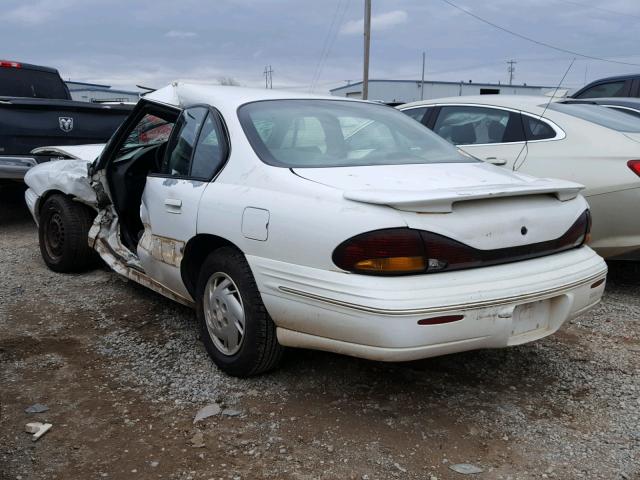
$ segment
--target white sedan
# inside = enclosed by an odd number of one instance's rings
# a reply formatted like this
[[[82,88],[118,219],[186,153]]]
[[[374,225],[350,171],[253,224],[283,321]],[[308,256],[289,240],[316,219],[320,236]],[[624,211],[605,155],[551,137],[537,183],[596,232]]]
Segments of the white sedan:
[[[403,361],[473,349],[504,347],[532,341],[553,333],[567,320],[596,305],[603,292],[607,265],[587,246],[590,212],[577,184],[515,174],[459,154],[453,146],[394,109],[371,103],[250,89],[173,84],[144,97],[94,162],[67,159],[38,166],[28,172],[26,200],[39,227],[41,253],[48,267],[61,272],[83,270],[92,265],[96,252],[114,271],[197,310],[204,342],[215,363],[231,375],[248,376],[274,368],[286,346],[319,349],[382,361]]]
[[[640,248],[640,223],[637,219],[640,202],[640,119],[605,107],[556,101],[549,103],[549,97],[532,97],[513,95],[482,95],[458,97],[417,102],[403,105],[399,108],[469,154],[490,163],[535,176],[559,178],[578,182],[586,187],[583,193],[589,204],[593,215],[592,246],[603,257],[625,256],[635,259]]]

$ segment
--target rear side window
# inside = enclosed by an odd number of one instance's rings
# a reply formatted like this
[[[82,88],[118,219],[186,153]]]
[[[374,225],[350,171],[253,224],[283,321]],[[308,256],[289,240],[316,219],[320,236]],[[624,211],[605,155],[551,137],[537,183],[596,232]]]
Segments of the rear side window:
[[[464,106],[442,106],[433,130],[439,135],[455,145],[466,145],[504,143],[526,141],[519,113],[494,108],[462,105]]]
[[[527,139],[528,140],[538,140],[551,139],[556,137],[556,131],[548,124],[539,119],[526,115],[522,115],[523,122]]]
[[[402,110],[401,111],[410,117],[419,122],[422,123],[423,120],[428,109],[427,107],[421,107],[417,108],[413,108]]]
[[[35,98],[62,99],[69,99],[70,97],[65,84],[57,73],[35,70],[24,68],[0,67],[0,96],[28,97]]]
[[[579,94],[576,98],[590,98],[611,97],[615,97],[624,96],[625,80],[621,81],[618,81],[600,84],[594,86],[590,88]]]
[[[190,176],[197,178],[208,179],[212,178],[222,167],[227,157],[227,145],[224,138],[221,124],[215,114],[209,112],[205,120],[201,130],[193,157]]]
[[[162,174],[175,176],[189,176],[191,158],[195,147],[197,135],[208,112],[205,107],[194,107],[184,111],[176,123],[175,132],[170,141],[167,148],[167,153],[161,171]]]

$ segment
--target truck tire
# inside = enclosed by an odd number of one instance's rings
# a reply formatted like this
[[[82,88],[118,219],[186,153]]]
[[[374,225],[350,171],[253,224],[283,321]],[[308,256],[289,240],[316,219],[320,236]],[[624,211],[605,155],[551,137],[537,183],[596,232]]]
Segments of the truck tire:
[[[98,258],[97,253],[88,246],[88,234],[96,214],[92,209],[61,194],[55,194],[47,198],[40,211],[39,220],[39,243],[42,256],[46,264],[51,270],[63,273],[84,271],[96,265]]]
[[[284,349],[277,341],[275,325],[266,310],[249,266],[243,254],[233,247],[222,247],[209,255],[201,268],[196,289],[197,314],[203,341],[208,353],[216,365],[227,374],[238,377],[249,377],[269,371],[276,367],[281,360]]]

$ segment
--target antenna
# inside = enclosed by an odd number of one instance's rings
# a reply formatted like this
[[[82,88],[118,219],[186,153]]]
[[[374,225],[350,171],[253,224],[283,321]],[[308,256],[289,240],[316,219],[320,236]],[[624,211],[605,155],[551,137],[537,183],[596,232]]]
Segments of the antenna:
[[[550,104],[556,96],[557,92],[561,86],[572,67],[576,59],[575,56],[571,62],[555,89],[553,95],[549,99],[544,108],[543,111],[538,118],[540,121],[544,116]],[[520,168],[526,159],[526,156],[521,163],[516,167],[517,163],[517,159],[514,163],[512,170],[514,171]],[[525,145],[526,147],[526,142]]]

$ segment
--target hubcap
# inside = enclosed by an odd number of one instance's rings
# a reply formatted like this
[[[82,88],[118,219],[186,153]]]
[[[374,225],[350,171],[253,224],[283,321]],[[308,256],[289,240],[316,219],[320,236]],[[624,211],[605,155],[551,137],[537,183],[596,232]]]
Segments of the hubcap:
[[[210,277],[205,287],[203,298],[204,315],[209,334],[216,348],[222,353],[229,356],[237,353],[241,346],[244,338],[245,322],[245,314],[242,299],[236,285],[230,277],[222,272],[217,272]]]
[[[61,216],[58,212],[54,212],[49,218],[45,226],[45,244],[47,251],[51,257],[58,257],[62,256],[63,252],[65,235],[64,224]]]

